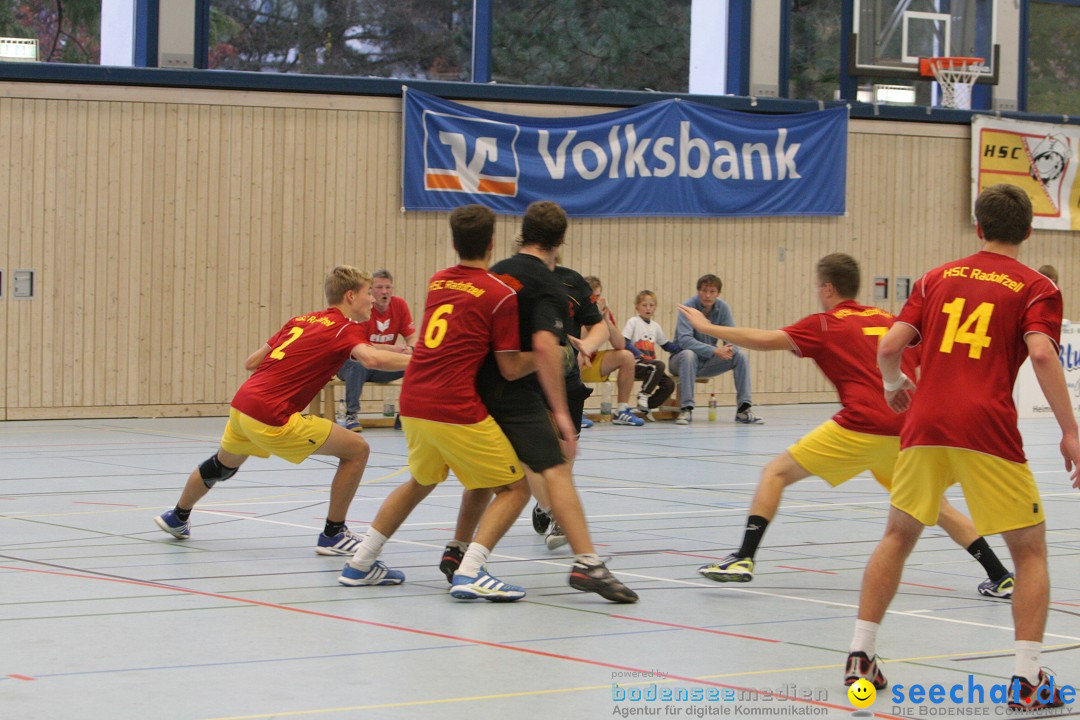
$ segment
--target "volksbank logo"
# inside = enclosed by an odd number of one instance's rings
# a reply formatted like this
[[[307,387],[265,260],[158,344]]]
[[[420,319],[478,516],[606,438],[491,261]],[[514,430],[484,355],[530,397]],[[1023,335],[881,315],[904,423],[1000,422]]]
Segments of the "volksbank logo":
[[[584,180],[630,178],[665,178],[671,176],[694,179],[710,176],[719,180],[773,180],[800,179],[796,159],[801,143],[788,143],[788,128],[778,128],[772,145],[765,142],[745,142],[737,144],[726,139],[707,139],[695,134],[690,121],[680,121],[678,136],[640,136],[634,123],[612,125],[603,144],[590,140],[575,141],[579,131],[571,130],[558,134],[543,129],[539,130],[538,152],[551,179],[563,180],[571,169]]]
[[[456,192],[514,197],[518,190],[520,171],[515,144],[520,134],[520,127],[514,124],[436,112],[425,110],[423,114],[425,190],[437,192]]]

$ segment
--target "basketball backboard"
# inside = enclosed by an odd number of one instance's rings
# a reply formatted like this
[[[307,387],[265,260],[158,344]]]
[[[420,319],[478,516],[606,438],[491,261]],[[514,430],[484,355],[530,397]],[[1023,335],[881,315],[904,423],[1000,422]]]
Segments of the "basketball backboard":
[[[985,77],[978,82],[996,83],[998,53],[995,22],[997,0],[854,0],[853,32],[849,40],[851,65],[848,71],[854,76],[922,79],[919,72],[919,59],[923,57],[963,56],[985,58]]]

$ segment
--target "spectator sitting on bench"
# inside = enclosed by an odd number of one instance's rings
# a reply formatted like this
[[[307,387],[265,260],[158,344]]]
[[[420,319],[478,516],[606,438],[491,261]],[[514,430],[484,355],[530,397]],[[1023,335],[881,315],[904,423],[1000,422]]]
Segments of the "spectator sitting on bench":
[[[412,355],[418,337],[418,331],[414,324],[409,308],[404,299],[393,295],[394,285],[393,278],[389,270],[383,269],[373,273],[372,295],[375,301],[367,325],[367,338],[373,346]],[[345,382],[346,415],[343,424],[346,429],[355,432],[361,432],[362,428],[358,418],[363,387],[366,382],[387,383],[404,377],[404,371],[387,371],[367,368],[360,362],[349,358],[337,373],[338,377]],[[404,345],[397,343],[400,336],[404,341]]]

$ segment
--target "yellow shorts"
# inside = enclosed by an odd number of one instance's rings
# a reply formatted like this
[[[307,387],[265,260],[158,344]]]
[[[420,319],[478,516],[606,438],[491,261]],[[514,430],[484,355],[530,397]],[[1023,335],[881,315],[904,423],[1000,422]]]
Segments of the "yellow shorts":
[[[797,463],[808,472],[822,478],[835,487],[868,470],[883,487],[889,489],[892,483],[894,467],[899,450],[899,437],[856,432],[843,428],[833,420],[829,420],[816,428],[788,448],[788,452]]]
[[[603,357],[610,351],[602,350],[597,352],[593,358],[590,366],[581,369],[581,377],[583,382],[606,382],[609,376],[600,374]]]
[[[520,480],[524,475],[521,463],[506,437],[494,419],[489,416],[478,423],[466,425],[451,424],[416,418],[401,417],[402,427],[407,441],[409,470],[420,485],[434,485],[444,481],[451,469],[467,489],[501,487]]]
[[[1026,463],[1016,463],[995,456],[961,448],[920,446],[903,450],[899,455],[891,498],[891,504],[928,526],[937,524],[941,499],[950,484],[960,482],[974,524],[980,534],[988,535],[1036,525],[1044,521],[1039,493],[1033,476]]]
[[[251,455],[265,458],[274,455],[293,463],[299,463],[318,450],[325,442],[330,434],[333,423],[325,418],[294,413],[285,426],[273,426],[262,423],[240,412],[234,408],[230,408],[229,419],[221,441],[222,450],[237,455]]]

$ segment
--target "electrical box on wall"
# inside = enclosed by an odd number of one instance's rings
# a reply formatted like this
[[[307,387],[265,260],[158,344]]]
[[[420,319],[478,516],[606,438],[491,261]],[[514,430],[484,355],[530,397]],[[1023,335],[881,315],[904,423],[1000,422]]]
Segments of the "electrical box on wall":
[[[888,299],[889,281],[889,276],[875,276],[873,284],[873,299],[876,301],[883,301]]]
[[[900,301],[906,301],[910,296],[912,281],[910,276],[897,276],[895,284],[895,298]]]
[[[12,299],[32,299],[35,295],[35,271],[30,269],[16,269],[12,271]]]

